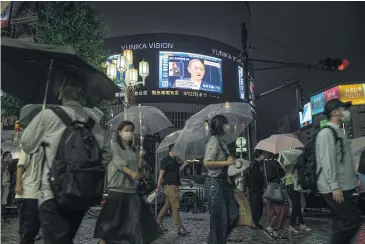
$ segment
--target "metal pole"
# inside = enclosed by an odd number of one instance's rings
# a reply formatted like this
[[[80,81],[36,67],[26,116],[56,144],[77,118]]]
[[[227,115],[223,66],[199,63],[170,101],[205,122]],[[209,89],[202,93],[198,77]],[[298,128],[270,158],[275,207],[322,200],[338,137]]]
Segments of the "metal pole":
[[[244,59],[243,64],[243,69],[244,91],[244,101],[248,104],[250,104],[250,86],[248,66],[249,58],[247,50],[247,30],[246,26],[244,22],[242,22],[241,25],[241,52],[245,51],[243,55]],[[248,156],[248,160],[251,161],[252,159],[252,151],[251,132],[252,128],[251,124],[249,124],[246,129],[247,149]]]
[[[158,157],[157,152],[159,144],[156,141],[155,143],[155,179],[157,183],[158,179]],[[155,200],[155,217],[157,217],[158,213],[158,202],[159,194],[157,194]]]
[[[47,99],[49,87],[51,73],[53,65],[54,60],[52,59],[50,62],[47,75],[47,80],[46,85],[44,98],[42,108],[42,110],[45,110],[46,106]]]

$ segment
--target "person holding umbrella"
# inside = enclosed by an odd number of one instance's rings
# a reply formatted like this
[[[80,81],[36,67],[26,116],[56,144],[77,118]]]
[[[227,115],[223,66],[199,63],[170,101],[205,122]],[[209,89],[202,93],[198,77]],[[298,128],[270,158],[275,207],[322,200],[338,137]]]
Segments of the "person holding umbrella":
[[[108,166],[108,184],[109,194],[97,221],[94,233],[94,238],[101,238],[100,244],[104,244],[105,242],[143,244],[151,243],[159,238],[161,230],[155,220],[154,216],[150,213],[148,205],[144,201],[142,197],[138,193],[138,185],[139,181],[142,177],[139,172],[143,166],[143,153],[138,152],[133,142],[135,126],[131,121],[122,121],[118,127],[116,140],[111,146],[113,155],[113,159]]]
[[[228,147],[226,143],[223,139],[224,134],[229,131],[228,119],[222,115],[216,115],[211,119],[210,126],[210,130],[211,136],[206,145],[204,160],[204,165],[208,170],[209,181],[210,207],[210,232],[208,238],[208,244],[223,244],[227,243],[227,239],[232,230],[236,227],[239,219],[238,204],[234,196],[234,185],[228,179],[228,175],[227,171],[229,166],[233,164],[233,158],[229,153]]]
[[[33,154],[43,147],[45,154],[45,159],[42,163],[42,177],[40,191],[39,206],[40,220],[42,228],[42,238],[45,244],[66,244],[73,243],[73,240],[82,221],[87,209],[72,209],[69,207],[61,206],[52,187],[49,175],[53,166],[56,162],[55,158],[59,153],[58,149],[64,133],[68,127],[64,121],[67,119],[74,121],[88,122],[93,120],[88,114],[87,110],[82,105],[91,94],[86,92],[88,84],[83,76],[75,70],[64,70],[61,72],[55,72],[52,81],[54,85],[54,91],[57,95],[58,99],[62,101],[62,106],[58,107],[57,113],[51,109],[46,109],[42,111],[35,117],[24,131],[20,141],[22,149],[26,154]],[[97,149],[97,152],[100,156],[98,163],[106,165],[111,160],[111,156],[108,141],[104,136],[104,131],[98,122],[94,120],[95,124],[90,131],[88,139],[93,141],[93,148]],[[65,115],[62,120],[60,114]],[[79,204],[79,201],[72,204]],[[88,172],[92,174],[93,170]],[[100,178],[98,177],[98,183]]]

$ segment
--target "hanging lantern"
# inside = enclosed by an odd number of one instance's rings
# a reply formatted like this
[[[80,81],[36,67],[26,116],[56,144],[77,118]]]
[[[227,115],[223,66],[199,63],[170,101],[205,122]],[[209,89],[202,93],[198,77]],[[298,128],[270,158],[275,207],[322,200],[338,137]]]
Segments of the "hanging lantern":
[[[119,55],[117,59],[117,70],[124,72],[126,69],[126,57],[122,55]]]
[[[143,86],[146,78],[149,74],[149,66],[148,62],[147,62],[143,60],[144,61],[139,62],[139,75],[142,77],[143,81]]]
[[[132,85],[138,82],[138,70],[134,68],[132,68],[126,71],[126,78],[129,84]]]
[[[124,50],[123,53],[124,58],[125,56],[126,64],[128,65],[133,64],[133,51],[129,50]]]
[[[110,79],[114,80],[116,77],[117,73],[116,64],[114,63],[110,63],[109,65],[108,63],[107,71],[107,75]]]

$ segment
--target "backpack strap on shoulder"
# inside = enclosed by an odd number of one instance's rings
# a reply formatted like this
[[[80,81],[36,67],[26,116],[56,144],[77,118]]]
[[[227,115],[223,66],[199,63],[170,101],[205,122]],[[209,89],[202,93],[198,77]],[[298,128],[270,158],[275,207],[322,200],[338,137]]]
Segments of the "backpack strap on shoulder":
[[[85,125],[91,132],[95,124],[95,121],[90,117],[86,123]]]
[[[336,131],[333,127],[329,126],[326,126],[321,129],[323,129],[327,128],[330,129],[335,139],[335,146],[339,140],[340,144],[341,154],[341,161],[339,162],[343,162],[344,158],[344,146],[342,138],[339,137]]]
[[[60,107],[51,107],[50,109],[59,117],[66,126],[70,126],[71,125],[73,121],[72,120],[66,112]]]

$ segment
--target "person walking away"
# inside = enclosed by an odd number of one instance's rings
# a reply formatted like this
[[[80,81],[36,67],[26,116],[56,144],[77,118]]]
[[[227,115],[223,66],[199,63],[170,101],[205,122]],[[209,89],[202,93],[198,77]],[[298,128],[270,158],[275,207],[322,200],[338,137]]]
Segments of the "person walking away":
[[[291,199],[291,211],[289,231],[289,235],[294,234],[299,234],[299,232],[308,232],[312,230],[306,226],[302,213],[302,209],[301,198],[302,192],[305,192],[300,186],[298,183],[298,179],[296,176],[296,170],[293,174],[293,167],[292,165],[285,167],[286,171],[286,175],[284,179],[285,183],[286,189]],[[299,231],[295,228],[297,219],[298,219],[300,226]]]
[[[124,121],[118,126],[116,141],[111,145],[113,157],[111,162],[108,166],[108,186],[109,192],[108,196],[97,221],[94,233],[94,238],[101,238],[100,244],[111,242],[116,243],[147,244],[151,243],[159,238],[162,232],[155,220],[154,216],[150,212],[148,205],[144,201],[142,197],[138,193],[138,182],[141,176],[139,172],[143,167],[143,154],[137,151],[133,143],[135,125],[129,121]]]
[[[165,231],[167,230],[162,227],[163,218],[167,215],[169,209],[172,208],[172,213],[175,224],[177,228],[177,235],[186,235],[191,232],[186,231],[182,224],[179,212],[180,208],[179,190],[180,180],[180,167],[176,158],[172,150],[174,145],[170,145],[168,155],[162,159],[161,163],[160,170],[156,192],[158,193],[160,189],[163,179],[164,183],[165,203],[160,211],[156,220],[162,230]]]
[[[96,118],[90,116],[82,106],[84,99],[84,92],[86,88],[86,81],[81,78],[77,71],[61,71],[54,69],[52,80],[54,91],[62,102],[62,106],[52,109],[45,109],[37,115],[23,132],[21,139],[21,145],[24,152],[31,155],[37,152],[40,148],[44,146],[45,158],[42,163],[41,170],[42,176],[40,189],[39,210],[42,229],[42,238],[45,244],[72,244],[73,240],[87,210],[87,206],[100,201],[104,185],[104,179],[105,173],[103,165],[107,164],[111,160],[111,156],[107,138],[104,137],[104,131]],[[69,199],[69,195],[75,196],[75,191],[82,196]],[[72,166],[80,170],[72,171],[68,169]],[[63,186],[53,184],[55,180]],[[86,168],[79,167],[81,163]],[[83,126],[78,122],[84,122]],[[73,129],[77,127],[77,133]],[[78,179],[76,183],[73,179]]]
[[[254,159],[249,168],[247,177],[248,179],[247,183],[248,185],[250,201],[250,205],[252,214],[252,218],[256,228],[263,229],[263,226],[259,222],[262,216],[263,210],[263,195],[264,181],[263,170],[261,165],[264,157],[263,153],[259,150],[255,150]]]
[[[223,244],[227,243],[227,239],[232,230],[237,226],[239,219],[239,206],[234,195],[234,186],[228,177],[227,170],[229,165],[233,165],[233,158],[229,154],[228,146],[222,138],[229,129],[228,119],[222,115],[215,115],[210,122],[210,130],[211,136],[206,145],[204,161],[204,165],[208,170],[208,176],[207,183],[209,188],[210,204],[210,230],[208,238],[208,244]]]
[[[287,239],[277,232],[282,229],[285,222],[286,216],[286,209],[285,202],[281,203],[277,203],[266,199],[266,206],[268,218],[269,226],[264,230],[267,235],[274,240]],[[266,152],[265,159],[263,163],[264,165],[264,174],[266,174],[266,183],[273,183],[280,184],[282,179],[285,175],[285,171],[280,164],[276,159],[273,154]]]
[[[10,189],[10,174],[8,168],[8,167],[12,160],[12,154],[8,151],[7,151],[2,154],[1,165],[1,214],[2,220],[5,224],[9,222],[5,216],[6,212],[6,206],[9,193]]]
[[[40,229],[40,225],[38,207],[38,198],[40,198],[40,190],[39,190],[41,178],[41,163],[44,159],[44,151],[42,147],[37,152],[31,155],[27,154],[22,150],[21,151],[17,167],[16,184],[15,190],[18,208],[19,220],[19,224],[20,244],[34,244]]]
[[[328,128],[323,128],[317,135],[315,144],[318,180],[317,184],[319,192],[323,194],[326,201],[332,212],[333,224],[333,230],[330,244],[349,244],[356,234],[360,226],[360,221],[357,204],[357,199],[354,195],[357,185],[357,171],[354,164],[350,145],[349,141],[342,127],[343,123],[350,122],[351,115],[350,111],[346,110],[351,104],[349,103],[343,103],[338,99],[334,99],[325,103],[324,112],[329,122],[327,124]]]

